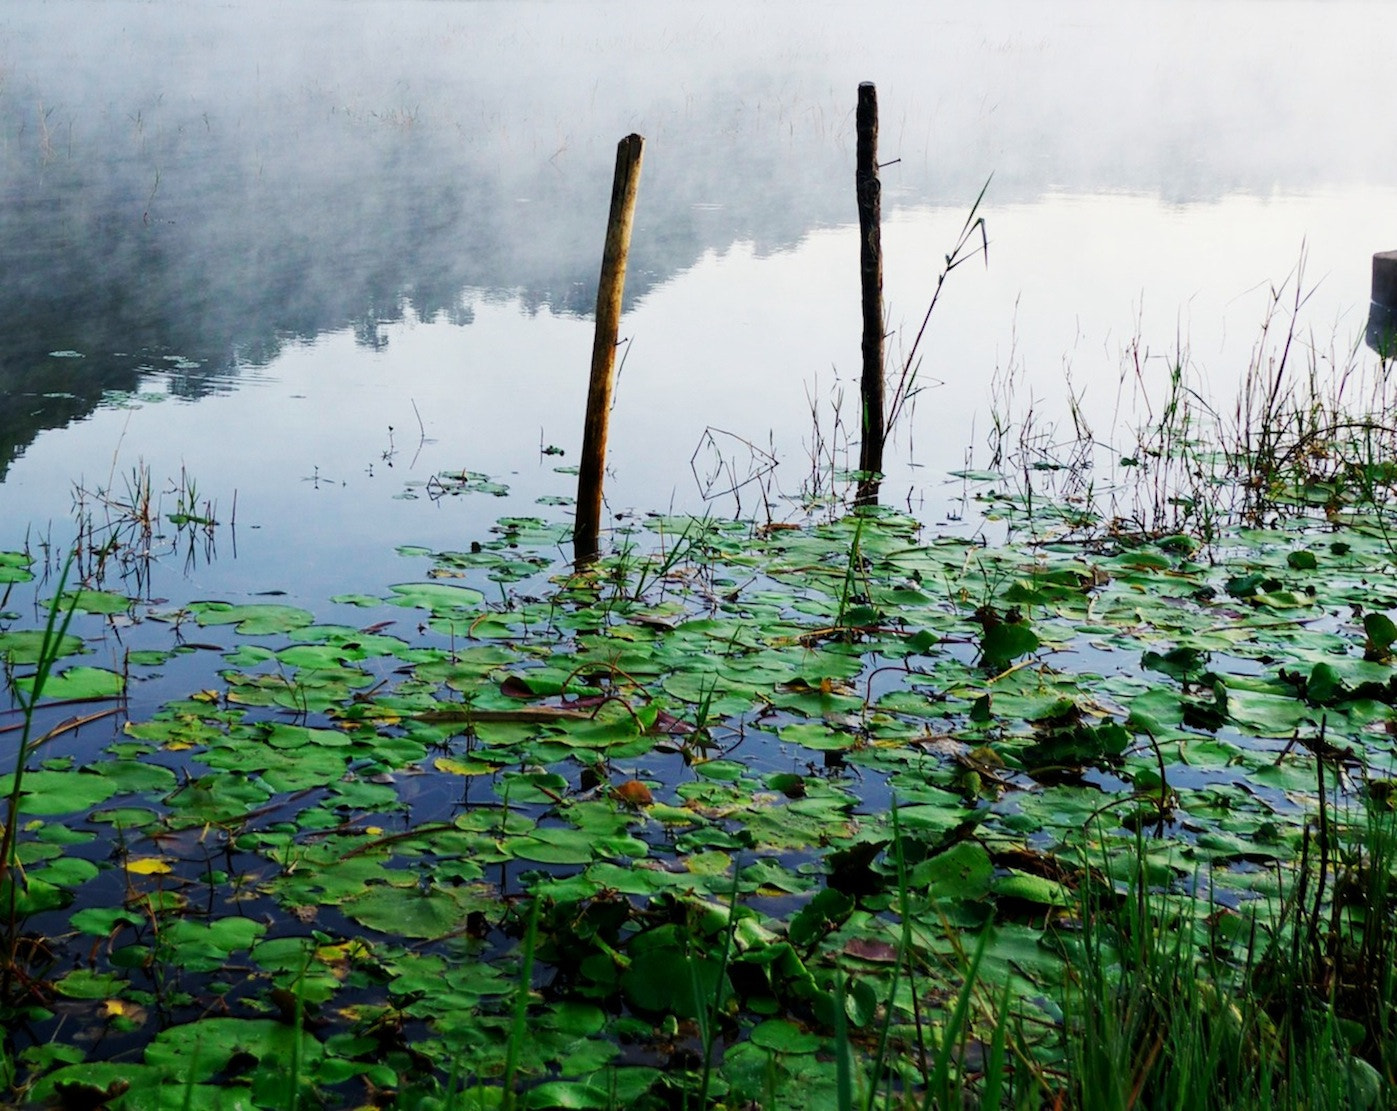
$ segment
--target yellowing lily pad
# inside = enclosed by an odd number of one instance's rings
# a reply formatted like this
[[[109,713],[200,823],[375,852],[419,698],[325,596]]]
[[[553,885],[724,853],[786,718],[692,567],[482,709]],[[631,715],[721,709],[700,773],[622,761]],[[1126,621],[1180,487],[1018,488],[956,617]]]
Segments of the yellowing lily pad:
[[[125,863],[125,867],[128,872],[138,875],[146,875],[169,874],[173,869],[169,859],[158,857],[131,858]]]

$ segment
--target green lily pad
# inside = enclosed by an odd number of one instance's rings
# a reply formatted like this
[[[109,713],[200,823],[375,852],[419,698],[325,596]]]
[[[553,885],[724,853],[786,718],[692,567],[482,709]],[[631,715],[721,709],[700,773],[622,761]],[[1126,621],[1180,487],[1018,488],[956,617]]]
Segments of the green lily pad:
[[[126,687],[124,678],[115,672],[106,669],[84,666],[74,666],[49,677],[41,689],[41,698],[45,701],[87,701],[119,698]],[[27,677],[16,681],[21,690],[32,691],[35,684],[34,677]]]
[[[29,582],[34,578],[30,569],[33,560],[22,552],[0,551],[0,584]]]
[[[102,999],[119,995],[126,986],[125,978],[115,973],[97,973],[83,968],[70,972],[54,983],[54,988],[63,996],[74,999]]]
[[[454,615],[477,610],[484,604],[485,596],[480,591],[470,587],[439,582],[398,584],[389,587],[395,596],[391,601],[398,605],[429,610],[435,614],[444,615]]]
[[[321,1044],[310,1034],[272,1019],[253,1019],[209,1017],[170,1028],[159,1033],[146,1049],[145,1062],[179,1079],[184,1084],[207,1081],[233,1067],[242,1073],[256,1066],[282,1080],[289,1075],[292,1061],[296,1059],[308,1074],[323,1054]]]
[[[424,890],[416,886],[400,886],[379,884],[344,902],[341,907],[347,915],[361,924],[390,936],[413,938],[438,938],[458,928],[464,920],[467,911],[461,900],[446,890],[434,886]]]
[[[593,836],[580,830],[553,828],[540,828],[527,836],[507,839],[502,846],[517,859],[550,864],[587,864],[593,860]]]
[[[657,947],[638,954],[622,975],[621,982],[628,1001],[642,1011],[693,1018],[709,1005],[717,990],[722,974],[717,960],[687,953],[675,948]]]
[[[59,608],[66,609],[70,607],[76,611],[101,615],[116,615],[128,612],[134,604],[134,599],[118,593],[94,590],[78,590],[63,593],[58,600]]]
[[[1071,889],[1056,881],[1039,876],[1011,869],[1006,875],[995,878],[990,888],[997,897],[1012,898],[1054,907],[1066,907],[1073,904],[1074,896]]]
[[[180,920],[171,923],[162,934],[162,941],[169,946],[172,961],[178,966],[194,972],[211,972],[220,968],[226,963],[233,952],[250,949],[254,943],[266,930],[266,924],[247,918],[229,916],[206,924]]]
[[[1035,652],[1041,645],[1039,637],[1027,623],[1016,623],[1004,621],[987,628],[981,643],[983,662],[987,667],[998,669],[1008,665],[1018,658]]]
[[[761,1023],[750,1032],[749,1038],[752,1043],[777,1054],[807,1054],[817,1052],[824,1044],[824,1039],[814,1033],[804,1030],[785,1019],[772,1019]]]
[[[44,640],[44,635],[41,631],[15,630],[0,632],[0,658],[12,665],[31,665],[37,662]],[[56,646],[55,657],[62,658],[78,654],[83,650],[83,640],[72,634],[65,634]]]
[[[976,841],[962,841],[939,853],[914,865],[908,873],[908,884],[912,889],[926,887],[928,895],[934,898],[963,899],[979,899],[990,891],[993,872],[993,865],[988,851]]]
[[[30,815],[56,815],[82,812],[104,802],[117,792],[119,785],[101,776],[74,770],[70,771],[30,771],[24,775],[21,785],[21,799],[22,813]],[[13,776],[0,776],[0,797],[8,796],[13,788]]]
[[[311,625],[315,618],[307,611],[294,606],[266,603],[236,605],[219,601],[192,602],[188,608],[200,626],[235,625],[237,633],[249,636],[283,634]]]

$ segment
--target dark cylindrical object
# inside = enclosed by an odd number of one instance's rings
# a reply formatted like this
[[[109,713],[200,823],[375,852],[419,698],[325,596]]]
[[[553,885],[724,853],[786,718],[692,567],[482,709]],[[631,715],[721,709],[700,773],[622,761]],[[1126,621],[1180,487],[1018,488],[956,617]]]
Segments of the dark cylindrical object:
[[[630,134],[618,144],[611,203],[599,283],[593,351],[579,471],[573,555],[578,566],[591,562],[598,554],[607,436],[614,384],[615,357],[633,217],[641,166],[644,141],[639,134]]]
[[[1374,253],[1372,267],[1372,302],[1390,310],[1397,310],[1397,250]]]
[[[859,84],[856,118],[856,191],[861,237],[860,261],[862,318],[861,439],[859,469],[863,474],[856,497],[859,504],[876,503],[878,496],[878,476],[883,468],[884,426],[884,347],[885,331],[882,300],[881,203],[877,156],[878,118],[876,88],[872,82]]]
[[[1376,252],[1373,257],[1370,313],[1365,337],[1367,344],[1385,360],[1397,357],[1397,251]]]

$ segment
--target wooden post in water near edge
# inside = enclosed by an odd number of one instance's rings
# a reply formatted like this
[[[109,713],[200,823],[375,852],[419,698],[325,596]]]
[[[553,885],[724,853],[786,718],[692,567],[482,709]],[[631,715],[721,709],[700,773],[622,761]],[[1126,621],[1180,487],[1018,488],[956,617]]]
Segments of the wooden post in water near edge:
[[[1397,251],[1375,252],[1372,261],[1372,284],[1370,314],[1366,331],[1366,343],[1385,360],[1397,357]]]
[[[638,134],[630,134],[618,144],[608,223],[598,290],[594,341],[579,472],[574,539],[574,560],[581,567],[597,558],[603,499],[603,485],[609,418],[614,386],[616,350],[632,225],[641,167],[644,139]]]
[[[879,491],[878,474],[882,472],[884,439],[884,346],[885,332],[882,301],[881,204],[877,150],[878,122],[876,88],[870,81],[859,84],[856,118],[856,189],[861,238],[860,262],[862,317],[861,439],[859,469],[866,476],[859,482],[856,504],[877,504]]]
[[[1372,285],[1371,300],[1385,308],[1397,311],[1397,250],[1374,253],[1372,265]]]

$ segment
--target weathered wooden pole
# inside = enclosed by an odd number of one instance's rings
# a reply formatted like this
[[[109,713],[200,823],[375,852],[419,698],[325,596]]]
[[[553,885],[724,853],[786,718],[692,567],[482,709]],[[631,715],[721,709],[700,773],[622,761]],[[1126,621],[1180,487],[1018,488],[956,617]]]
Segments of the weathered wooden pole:
[[[1370,314],[1365,341],[1385,360],[1397,356],[1397,251],[1375,252],[1372,262],[1372,277]]]
[[[863,474],[856,496],[856,504],[877,504],[883,462],[884,430],[884,346],[885,332],[882,297],[881,206],[877,154],[878,122],[876,87],[871,81],[859,84],[856,118],[856,190],[861,236],[860,266],[862,298],[862,318],[861,439],[859,469]]]
[[[594,342],[579,472],[574,541],[574,560],[579,567],[594,561],[598,553],[608,426],[614,387],[616,348],[635,203],[641,168],[644,139],[638,134],[630,134],[618,144],[609,216],[598,289]]]
[[[1372,265],[1372,292],[1371,301],[1388,309],[1397,310],[1397,250],[1374,253]]]

